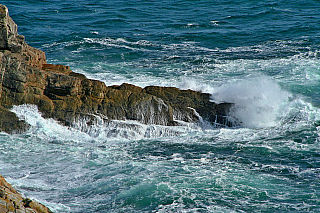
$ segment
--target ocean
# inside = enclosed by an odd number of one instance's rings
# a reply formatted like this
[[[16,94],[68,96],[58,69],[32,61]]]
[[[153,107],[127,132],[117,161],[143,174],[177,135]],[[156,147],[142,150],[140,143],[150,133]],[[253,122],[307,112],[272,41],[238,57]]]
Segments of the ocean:
[[[205,122],[175,127],[145,125],[132,121],[118,121],[109,126],[98,124],[88,131],[75,127],[66,127],[51,119],[44,119],[34,105],[15,106],[12,111],[21,116],[31,125],[31,129],[21,134],[0,133],[0,173],[25,196],[39,201],[58,213],[121,212],[313,212],[320,212],[320,2],[316,0],[218,1],[184,0],[171,1],[77,0],[1,0],[9,9],[9,14],[17,24],[19,34],[24,35],[28,44],[46,52],[48,63],[68,65],[74,71],[104,82],[107,86],[128,83],[143,87],[151,85],[177,87],[181,89],[191,89],[211,94],[212,101],[236,103],[229,117],[241,121],[241,126],[226,128],[218,128]]]

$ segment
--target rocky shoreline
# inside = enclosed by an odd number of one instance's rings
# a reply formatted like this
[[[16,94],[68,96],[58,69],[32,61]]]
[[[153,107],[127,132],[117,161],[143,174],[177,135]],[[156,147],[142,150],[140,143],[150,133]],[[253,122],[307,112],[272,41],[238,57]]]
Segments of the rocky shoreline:
[[[23,37],[17,33],[17,26],[9,15],[8,10],[4,5],[0,5],[0,111],[0,130],[11,133],[22,132],[28,129],[28,124],[18,119],[10,110],[14,105],[35,104],[44,117],[55,119],[64,125],[70,126],[84,117],[88,126],[93,125],[98,117],[107,121],[114,120],[134,120],[144,124],[149,124],[170,126],[179,125],[177,120],[187,122],[198,122],[202,118],[208,122],[229,125],[226,116],[232,104],[227,103],[217,104],[210,101],[210,94],[189,90],[181,90],[177,88],[167,87],[150,86],[143,88],[125,83],[119,86],[106,86],[102,81],[87,79],[84,75],[73,72],[68,66],[50,64],[46,64],[46,56],[44,52],[28,45]]]
[[[179,121],[196,123],[203,119],[214,124],[231,125],[226,117],[232,105],[228,103],[217,104],[210,101],[210,94],[189,90],[182,90],[172,87],[149,86],[144,88],[125,83],[121,85],[107,86],[102,82],[89,79],[85,76],[74,72],[67,66],[50,64],[46,63],[46,56],[44,52],[30,46],[25,42],[25,38],[17,33],[17,26],[10,16],[6,6],[0,4],[0,131],[11,133],[20,133],[26,131],[30,127],[25,121],[18,118],[10,109],[15,105],[32,104],[36,105],[44,118],[52,118],[67,126],[71,126],[81,120],[85,120],[87,126],[94,125],[99,117],[107,123],[113,120],[134,120],[144,124],[149,124],[171,126],[179,125]],[[0,212],[51,212],[50,210],[37,202],[24,198],[9,184],[0,175]]]

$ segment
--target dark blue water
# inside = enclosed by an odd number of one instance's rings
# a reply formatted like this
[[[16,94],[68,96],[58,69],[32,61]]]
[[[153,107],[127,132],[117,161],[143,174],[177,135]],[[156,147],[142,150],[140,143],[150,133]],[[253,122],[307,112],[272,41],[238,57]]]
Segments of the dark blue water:
[[[0,134],[0,173],[26,196],[37,199],[56,212],[320,212],[320,151],[319,147],[320,105],[320,61],[319,57],[320,37],[320,1],[195,1],[191,0],[171,1],[86,1],[36,0],[32,1],[6,0],[0,3],[7,5],[10,14],[29,44],[46,52],[48,62],[69,65],[72,70],[102,81],[109,85],[129,83],[144,87],[149,85],[172,86],[211,93],[214,102],[227,101],[237,104],[230,116],[242,121],[242,127],[230,129],[224,128],[218,129],[205,123],[197,124],[185,124],[180,127],[147,126],[131,121],[116,121],[108,125],[101,123],[88,129],[82,129],[80,123],[71,128],[64,127],[52,120],[43,119],[34,106],[15,107],[13,111],[22,116],[33,126],[28,132],[18,135]]]

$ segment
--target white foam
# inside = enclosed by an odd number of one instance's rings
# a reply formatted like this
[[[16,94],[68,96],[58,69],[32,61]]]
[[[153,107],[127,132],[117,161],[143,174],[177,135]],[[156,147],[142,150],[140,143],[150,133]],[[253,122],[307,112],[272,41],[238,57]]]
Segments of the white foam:
[[[282,89],[275,81],[268,77],[260,75],[261,76],[250,77],[239,79],[232,79],[224,83],[212,81],[211,84],[202,82],[198,80],[188,78],[184,78],[178,86],[181,89],[190,89],[207,93],[212,94],[212,101],[218,103],[222,103],[226,102],[235,104],[230,113],[230,119],[234,118],[236,120],[240,121],[242,127],[253,128],[262,128],[275,126],[283,115],[285,108],[288,103],[288,99],[291,95],[290,93]]]
[[[136,42],[132,42],[125,40],[127,39],[121,38],[114,39],[110,38],[101,39],[95,38],[84,38],[84,43],[98,44],[102,45],[106,47],[121,48],[127,49],[135,51],[141,51],[148,52],[149,50],[143,47],[153,46],[153,44],[152,43],[145,40],[140,40]]]
[[[24,120],[32,126],[30,131],[34,133],[39,137],[46,140],[52,140],[73,141],[77,143],[84,142],[112,140],[138,140],[148,138],[173,137],[199,130],[202,129],[196,124],[180,122],[180,126],[145,125],[135,121],[125,120],[127,121],[117,120],[105,120],[100,116],[96,115],[96,122],[92,125],[88,125],[85,117],[76,122],[70,127],[63,126],[53,119],[47,119],[43,118],[36,105],[24,105],[14,106],[11,111],[17,114],[20,119]]]
[[[90,141],[91,139],[89,136],[79,131],[64,126],[60,124],[54,119],[47,119],[43,118],[36,105],[25,104],[25,105],[14,106],[11,110],[13,112],[20,118],[18,119],[24,120],[33,127],[29,130],[37,134],[37,136],[47,140],[71,140],[76,142],[85,141]]]
[[[200,130],[199,126],[196,124],[180,122],[180,126],[170,126],[152,125],[148,125],[140,123],[136,121],[128,120],[113,120],[105,121],[101,120],[93,125],[87,125],[87,121],[83,120],[76,122],[73,126],[74,128],[86,133],[92,137],[96,139],[106,139],[106,138],[114,140],[137,140],[149,138],[172,137],[178,136],[192,132]]]
[[[242,126],[250,128],[259,128],[275,126],[276,125],[284,107],[290,97],[290,93],[283,90],[281,88],[276,82],[268,78],[264,77],[256,77],[251,79],[247,79],[235,82],[231,82],[222,86],[216,90],[215,94],[213,94],[213,98],[215,102],[225,102],[234,103],[235,105],[230,113],[230,115],[238,119],[242,122]]]
[[[169,62],[163,61],[163,58],[169,59],[174,58],[184,58],[186,53],[193,50],[200,50],[201,46],[194,42],[188,42],[167,45],[141,40],[134,42],[129,41],[123,38],[117,38],[113,39],[109,38],[100,39],[94,38],[86,38],[81,43],[96,43],[105,46],[110,46],[121,47],[123,44],[129,48],[137,48],[143,51],[154,51],[158,53],[162,56],[168,51],[175,54],[155,60],[146,59],[142,61],[122,62],[110,64],[103,62],[96,62],[90,69],[82,67],[76,67],[74,71],[82,73],[91,78],[104,81],[107,85],[119,85],[125,82],[143,87],[151,85],[164,86],[171,86],[178,87],[182,89],[191,89],[207,93],[213,94],[213,100],[221,102],[233,102],[237,105],[232,114],[233,116],[241,120],[244,127],[257,128],[274,126],[282,115],[281,114],[285,104],[290,94],[282,89],[276,82],[280,83],[289,89],[294,88],[295,93],[303,85],[313,87],[317,85],[320,78],[319,69],[318,51],[304,53],[284,58],[273,58],[265,60],[257,59],[219,60],[215,61],[214,56],[211,52],[229,53],[254,52],[269,55],[276,51],[290,49],[304,41],[293,42],[287,41],[278,41],[255,46],[229,48],[224,50],[218,49],[203,49],[203,51],[207,51],[209,55],[199,56],[199,59],[203,59],[204,63],[194,65],[188,62],[184,62],[178,66]],[[259,75],[268,75],[272,77],[251,77],[257,73],[263,73]],[[146,48],[150,46],[154,46],[158,48]],[[147,66],[146,70],[141,66]]]
[[[212,94],[215,93],[216,89],[213,86],[202,82],[200,83],[193,78],[187,78],[183,77],[185,78],[181,78],[181,82],[177,85],[177,87],[184,90],[189,89],[196,90],[194,91],[199,91],[204,93],[208,93]]]

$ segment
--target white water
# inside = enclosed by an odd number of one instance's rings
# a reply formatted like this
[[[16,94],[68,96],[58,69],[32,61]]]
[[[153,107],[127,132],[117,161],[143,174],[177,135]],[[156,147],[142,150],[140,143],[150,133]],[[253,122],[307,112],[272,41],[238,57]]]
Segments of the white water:
[[[127,121],[113,120],[106,122],[104,120],[97,116],[97,122],[93,125],[87,125],[85,119],[77,121],[70,127],[63,126],[53,119],[46,119],[42,117],[36,105],[25,104],[25,105],[14,106],[11,111],[17,114],[20,120],[25,120],[32,127],[30,131],[46,140],[71,140],[81,142],[89,142],[93,140],[98,140],[98,141],[107,139],[118,140],[138,140],[146,138],[172,137],[179,136],[183,134],[187,134],[201,129],[201,124],[188,123],[180,121],[180,126],[168,127],[170,126],[150,125],[142,124],[136,121],[126,120]]]
[[[85,142],[111,140],[138,140],[150,138],[157,138],[174,137],[186,135],[201,134],[213,134],[220,133],[224,131],[228,132],[221,140],[228,139],[229,134],[236,138],[244,130],[245,134],[239,136],[245,138],[257,129],[263,128],[264,134],[281,134],[282,129],[285,128],[292,130],[311,124],[320,119],[320,109],[314,107],[309,103],[304,101],[300,98],[292,98],[289,93],[281,89],[279,85],[271,80],[263,77],[261,78],[254,78],[226,84],[218,88],[214,88],[209,86],[203,87],[207,92],[211,91],[215,102],[231,102],[236,104],[230,113],[230,116],[240,121],[242,126],[246,129],[218,129],[204,121],[198,124],[188,123],[180,121],[180,126],[173,126],[147,125],[134,121],[127,120],[123,121],[112,120],[106,123],[104,120],[98,117],[95,124],[88,126],[85,120],[74,123],[72,127],[66,127],[61,125],[56,121],[52,119],[44,119],[35,105],[27,105],[13,106],[12,111],[21,119],[26,120],[32,127],[29,131],[46,141],[61,140],[71,140],[75,142]],[[189,82],[188,86],[192,86],[193,82]],[[194,83],[195,89],[200,88]],[[235,134],[229,132],[234,132]]]
[[[87,127],[79,122],[72,128],[63,126],[52,119],[44,119],[34,105],[26,105],[16,106],[12,109],[21,119],[25,119],[32,127],[30,131],[14,138],[9,142],[11,149],[4,149],[7,153],[1,161],[0,165],[12,165],[1,168],[4,172],[8,171],[14,177],[8,179],[12,184],[27,195],[36,198],[57,212],[79,211],[92,208],[90,203],[107,203],[110,207],[113,200],[129,200],[133,197],[143,195],[147,197],[159,196],[168,191],[168,196],[178,195],[182,197],[170,205],[159,206],[158,212],[173,212],[185,209],[182,199],[192,199],[199,195],[196,191],[198,184],[202,184],[203,193],[217,196],[221,195],[228,199],[234,193],[246,191],[260,193],[262,187],[271,194],[276,187],[282,188],[282,184],[273,185],[275,181],[290,182],[289,179],[257,172],[253,169],[267,168],[278,171],[289,170],[298,175],[302,176],[310,170],[300,170],[298,165],[284,165],[267,162],[262,164],[253,160],[249,165],[254,167],[249,171],[246,165],[238,162],[241,158],[236,155],[223,155],[224,146],[241,153],[243,149],[269,153],[273,155],[280,153],[284,150],[305,151],[317,149],[318,143],[312,144],[303,144],[290,139],[278,140],[286,132],[293,132],[302,130],[307,128],[320,118],[320,110],[301,99],[291,99],[283,106],[281,116],[275,126],[262,128],[225,128],[217,129],[209,127],[203,128],[194,125],[178,127],[168,127],[149,125],[144,125],[131,121],[114,121],[108,125],[102,122],[98,122],[93,126]],[[277,92],[281,91],[285,94],[275,82],[265,79],[259,84],[253,81],[238,81],[239,85],[250,82],[252,86],[273,85]],[[224,94],[235,99],[237,92],[241,93],[237,87],[229,87]],[[232,209],[216,206],[213,201],[207,210],[232,212]],[[256,197],[239,197],[242,203],[249,199],[251,203]],[[189,152],[190,147],[199,148],[202,152]],[[13,162],[11,156],[16,156],[19,152],[19,159]],[[42,199],[52,199],[52,202],[43,202]],[[207,146],[216,151],[205,151]],[[214,185],[213,194],[209,191]],[[288,196],[284,193],[276,196]],[[125,205],[126,211],[131,208]],[[197,156],[190,158],[189,154]],[[290,192],[296,188],[289,188]],[[134,180],[140,183],[135,185]],[[180,148],[185,149],[181,153]],[[220,186],[224,191],[220,192]],[[269,97],[267,92],[264,96]],[[174,178],[170,178],[173,173]]]
[[[311,177],[317,170],[299,168],[299,165],[270,162],[269,156],[277,156],[286,153],[318,150],[319,143],[310,144],[293,140],[301,136],[294,133],[314,128],[314,122],[320,120],[320,111],[300,95],[293,96],[279,85],[315,84],[318,79],[316,70],[317,60],[304,58],[298,59],[289,59],[221,61],[217,64],[212,60],[204,66],[176,67],[172,64],[166,64],[159,70],[160,74],[156,75],[145,72],[135,62],[108,64],[101,62],[87,65],[71,64],[76,67],[74,71],[82,73],[91,78],[104,81],[108,85],[119,84],[126,82],[143,87],[149,85],[174,86],[183,89],[192,89],[212,94],[212,100],[218,102],[229,102],[236,103],[231,115],[242,122],[242,128],[214,128],[204,123],[198,125],[183,123],[178,127],[169,127],[153,125],[144,125],[134,121],[112,121],[105,123],[102,118],[90,127],[80,120],[71,127],[64,127],[52,119],[44,119],[35,106],[29,105],[16,106],[12,109],[21,119],[25,119],[32,127],[27,133],[17,136],[6,136],[14,142],[8,142],[15,150],[6,150],[0,165],[5,165],[2,171],[12,176],[10,180],[19,190],[40,200],[49,198],[53,202],[43,202],[57,212],[81,211],[92,208],[91,204],[114,206],[112,202],[128,201],[132,198],[155,197],[162,199],[166,196],[181,196],[173,204],[158,206],[158,212],[173,212],[194,209],[184,206],[183,199],[194,199],[202,195],[209,211],[233,212],[231,208],[224,208],[206,198],[212,196],[217,197],[221,196],[221,200],[234,199],[234,193],[245,193],[263,194],[262,190],[266,190],[266,197],[287,196],[287,192],[282,192],[283,187],[287,187],[287,191],[300,193],[288,178],[263,172],[269,169],[281,172],[287,170],[295,174],[302,176],[309,172]],[[255,204],[255,196],[239,196],[234,204],[239,206],[239,202]],[[254,152],[263,157],[266,162],[260,162],[255,158],[248,157],[249,164],[241,163],[242,159]],[[121,204],[113,212],[130,211],[130,203],[121,209]],[[146,61],[147,66],[157,66],[161,61]],[[128,42],[117,39],[113,42],[128,45]],[[19,159],[14,162],[12,160],[16,153],[20,153]],[[274,204],[269,200],[265,207],[258,207],[265,209]],[[198,184],[203,184],[200,193],[196,192]],[[308,140],[308,135],[300,140]],[[228,155],[229,150],[236,153]],[[288,203],[287,207],[297,205]],[[284,184],[274,183],[281,180]],[[274,189],[277,194],[272,196]]]
[[[230,114],[232,116],[236,118],[241,122],[243,127],[254,128],[258,128],[271,127],[276,125],[282,115],[286,105],[288,104],[288,100],[291,94],[281,89],[277,83],[265,77],[256,77],[235,82],[230,82],[222,86],[216,90],[212,97],[215,102],[225,102],[234,103],[235,105]]]

